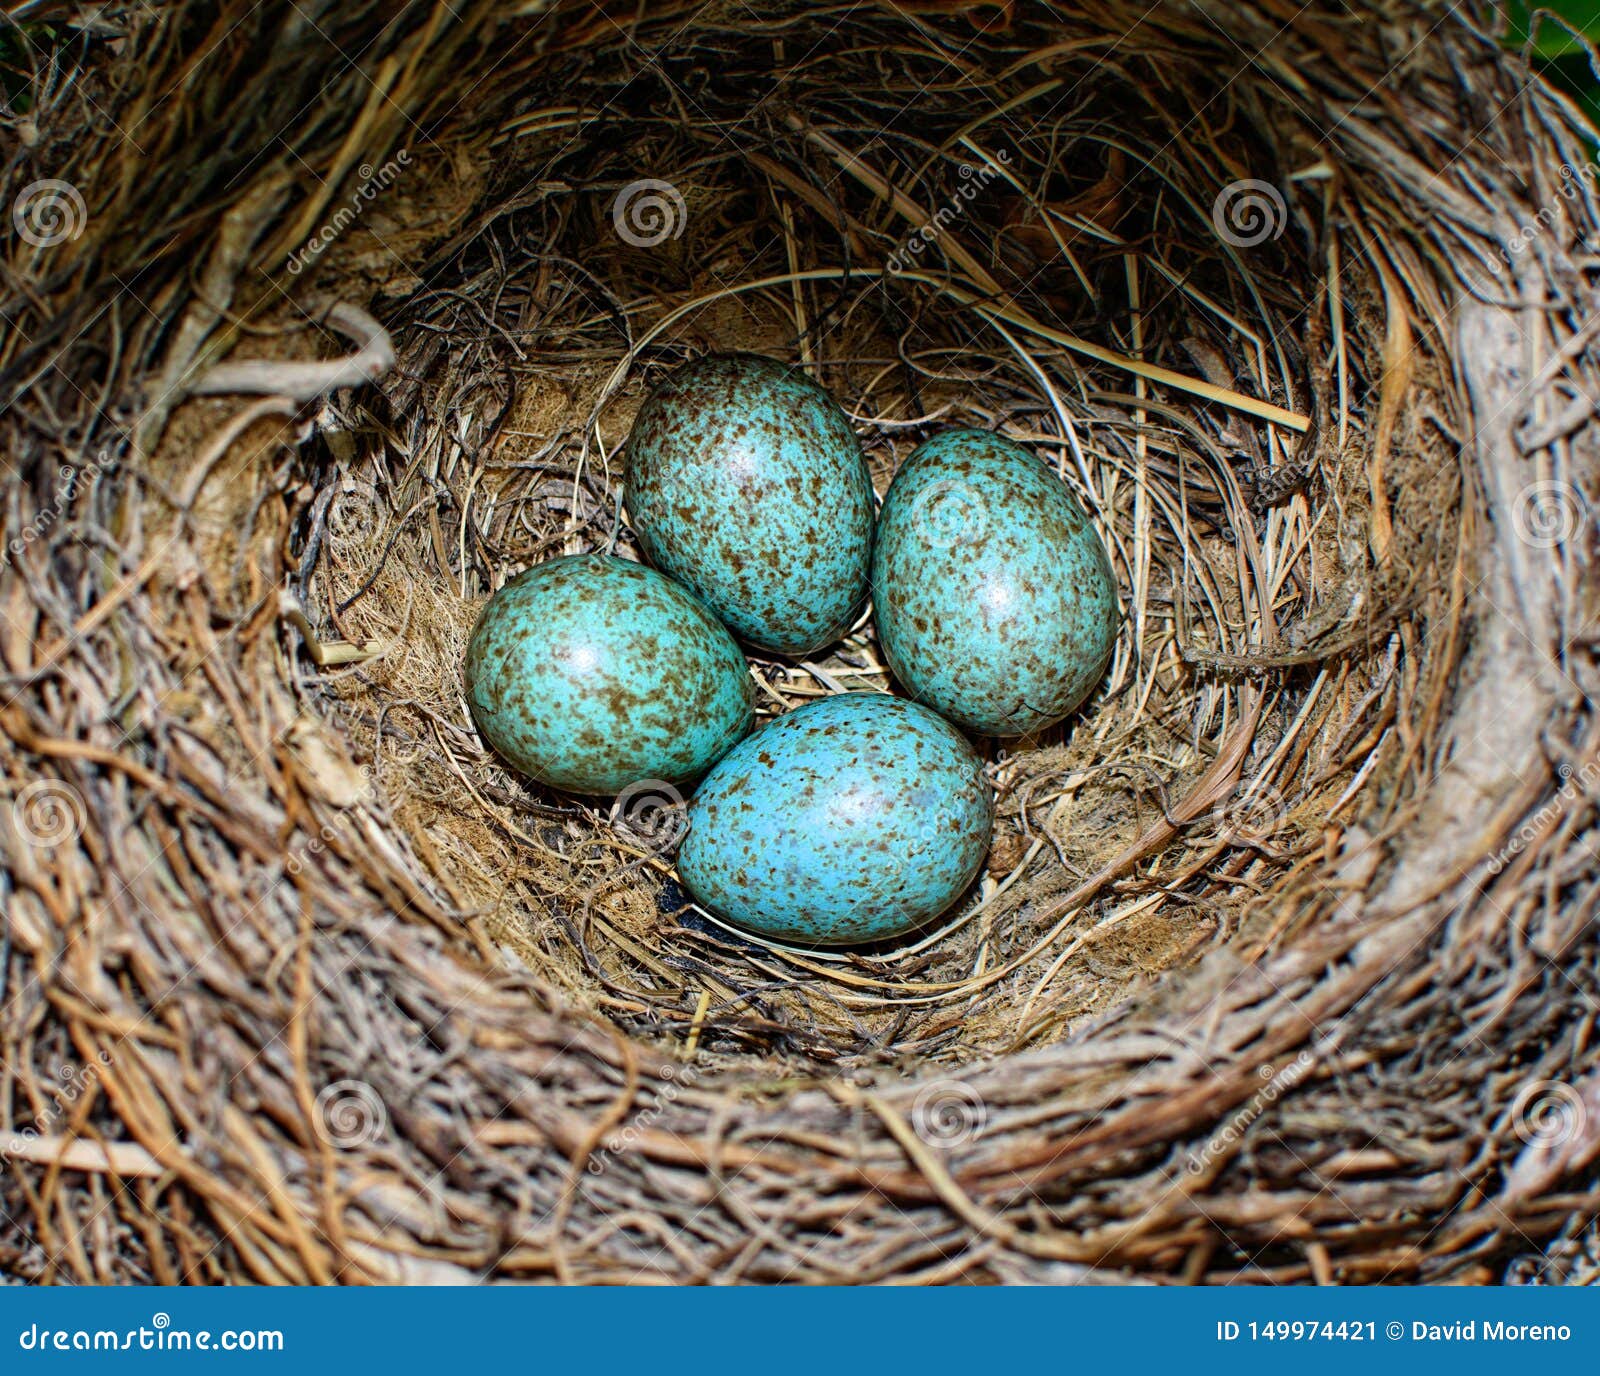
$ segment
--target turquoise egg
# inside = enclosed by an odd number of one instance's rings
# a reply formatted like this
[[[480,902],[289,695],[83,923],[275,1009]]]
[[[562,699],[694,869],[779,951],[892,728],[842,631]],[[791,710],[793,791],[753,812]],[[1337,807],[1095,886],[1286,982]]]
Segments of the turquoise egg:
[[[847,693],[811,702],[767,724],[732,750],[701,784],[688,808],[688,829],[676,862],[681,882],[700,904],[725,919],[781,941],[817,945],[839,945],[891,938],[933,919],[956,901],[973,880],[985,857],[993,821],[993,798],[980,761],[968,740],[935,713],[905,699],[877,693]]]
[[[590,554],[559,558],[537,565],[506,584],[485,606],[469,641],[465,670],[469,707],[484,739],[521,772],[553,787],[578,793],[611,795],[642,779],[681,784],[699,777],[750,731],[754,693],[744,656],[728,632],[696,598],[653,569],[614,557]]]
[[[998,736],[1023,736],[1060,720],[1076,709],[1104,676],[1114,645],[1118,621],[1115,580],[1106,549],[1070,490],[1048,467],[1014,441],[976,429],[951,429],[918,446],[896,473],[883,502],[873,563],[874,606],[880,643],[893,673],[910,696],[976,732]]]
[[[866,597],[875,501],[868,471],[850,422],[828,393],[802,373],[768,357],[737,353],[706,356],[675,371],[644,401],[625,445],[624,488],[629,520],[650,562],[694,591],[739,637],[754,647],[787,655],[805,655],[836,639],[851,625]]]

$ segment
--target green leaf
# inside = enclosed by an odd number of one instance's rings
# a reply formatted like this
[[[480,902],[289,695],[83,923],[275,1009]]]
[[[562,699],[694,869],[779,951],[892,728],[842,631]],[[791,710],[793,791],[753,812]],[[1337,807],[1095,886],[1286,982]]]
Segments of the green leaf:
[[[1533,36],[1533,53],[1536,58],[1554,59],[1587,53],[1583,38],[1600,42],[1600,0],[1551,0],[1543,4],[1530,4],[1523,0],[1509,0],[1505,7],[1510,26],[1506,41],[1507,46],[1522,49]],[[1554,21],[1551,15],[1558,16],[1565,24]]]
[[[1552,86],[1568,94],[1577,102],[1593,127],[1600,130],[1600,85],[1585,38],[1600,44],[1600,0],[1553,0],[1533,5],[1524,0],[1506,0],[1503,9],[1510,25],[1503,44],[1514,51],[1530,51],[1534,66]]]

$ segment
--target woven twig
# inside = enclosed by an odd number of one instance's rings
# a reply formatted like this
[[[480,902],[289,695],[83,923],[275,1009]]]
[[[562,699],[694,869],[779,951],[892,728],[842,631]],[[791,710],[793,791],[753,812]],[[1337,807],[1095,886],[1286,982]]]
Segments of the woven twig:
[[[1490,17],[1389,0],[1349,23],[1267,3],[1007,7],[1008,25],[942,1],[860,9],[640,7],[458,5],[395,22],[388,6],[103,7],[92,44],[39,40],[23,153],[11,161],[1,364],[6,452],[0,896],[6,920],[0,1011],[0,1268],[31,1279],[956,1281],[1485,1279],[1594,1216],[1596,948],[1595,498],[1594,187],[1578,117],[1499,47]],[[990,757],[1001,809],[986,886],[922,940],[837,960],[759,945],[688,910],[654,815],[604,814],[516,779],[482,750],[459,697],[459,649],[480,598],[523,565],[565,550],[634,546],[618,519],[616,448],[647,382],[684,353],[737,343],[810,365],[855,414],[878,479],[940,423],[998,425],[1058,465],[1105,532],[1124,592],[1125,628],[1104,690],[1078,723]],[[820,662],[756,665],[767,709],[888,681],[868,623]],[[314,327],[354,309],[357,369]],[[190,100],[227,139],[196,138]]]

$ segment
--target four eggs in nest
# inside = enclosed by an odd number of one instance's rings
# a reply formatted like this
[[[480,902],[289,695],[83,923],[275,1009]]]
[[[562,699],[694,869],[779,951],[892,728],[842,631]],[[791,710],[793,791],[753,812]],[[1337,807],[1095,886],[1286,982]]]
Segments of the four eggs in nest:
[[[468,643],[467,701],[484,739],[521,772],[563,791],[611,796],[645,779],[686,786],[698,780],[677,862],[680,880],[699,903],[723,918],[775,939],[830,946],[889,938],[928,922],[964,893],[983,862],[993,821],[993,794],[965,730],[998,737],[1029,734],[1070,715],[1093,690],[1108,666],[1117,627],[1116,586],[1104,546],[1066,484],[1023,447],[985,430],[947,429],[924,443],[899,468],[878,511],[866,463],[849,420],[827,392],[800,371],[756,354],[714,354],[678,368],[644,402],[625,446],[624,490],[629,518],[650,566],[596,553],[548,560],[507,583],[487,604]],[[857,619],[870,591],[883,655],[907,696],[855,691],[812,701],[754,731],[752,678],[738,642],[774,655],[806,656],[840,638]]]

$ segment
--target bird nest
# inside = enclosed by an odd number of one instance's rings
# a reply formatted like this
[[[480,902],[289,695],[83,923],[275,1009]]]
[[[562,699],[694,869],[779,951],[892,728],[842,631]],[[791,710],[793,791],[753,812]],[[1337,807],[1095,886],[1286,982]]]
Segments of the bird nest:
[[[1296,11],[1259,0],[1162,4],[625,5],[138,4],[0,30],[17,154],[6,167],[4,620],[0,1268],[37,1279],[905,1281],[1483,1279],[1594,1213],[1600,1101],[1596,1061],[1596,427],[1595,177],[1582,124],[1472,5],[1443,17],[1417,0]],[[638,549],[621,515],[619,446],[649,385],[684,358],[735,346],[807,368],[851,413],[880,492],[911,447],[947,424],[1000,429],[1051,463],[1095,519],[1118,574],[1122,627],[1106,681],[1078,716],[1039,739],[980,743],[999,803],[986,874],[936,927],[878,947],[814,952],[761,942],[697,911],[673,878],[679,797],[647,786],[607,804],[542,791],[485,750],[462,698],[463,644],[485,596],[527,565],[565,552]],[[868,619],[812,660],[753,659],[762,712],[892,683]]]

